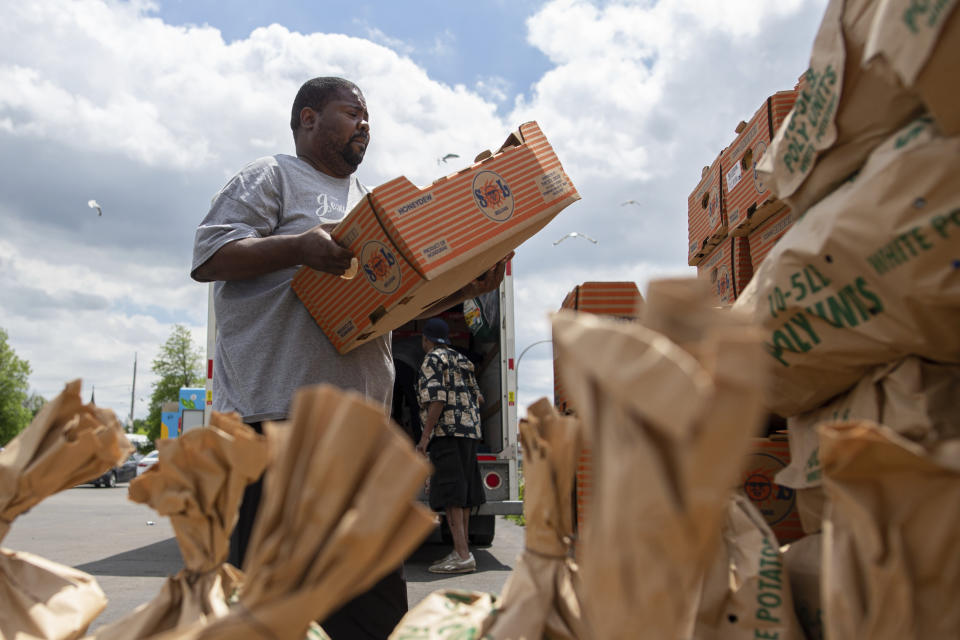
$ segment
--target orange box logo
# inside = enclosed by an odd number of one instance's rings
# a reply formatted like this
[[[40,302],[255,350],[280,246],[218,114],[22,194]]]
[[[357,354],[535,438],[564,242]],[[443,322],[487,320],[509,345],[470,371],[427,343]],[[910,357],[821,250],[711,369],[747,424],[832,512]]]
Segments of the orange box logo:
[[[482,213],[490,219],[496,222],[502,222],[507,220],[512,216],[514,209],[514,201],[511,190],[502,177],[493,171],[480,171],[473,180],[473,191],[475,200]]]
[[[394,293],[399,287],[402,279],[397,257],[389,246],[378,241],[370,241],[365,244],[361,250],[360,261],[362,269],[371,285],[378,291],[384,294]]]

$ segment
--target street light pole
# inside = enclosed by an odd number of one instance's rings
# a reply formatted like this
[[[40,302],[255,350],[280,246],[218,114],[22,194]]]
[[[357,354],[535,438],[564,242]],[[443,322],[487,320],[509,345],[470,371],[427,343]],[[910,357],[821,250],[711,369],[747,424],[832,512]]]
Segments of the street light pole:
[[[518,390],[519,392],[519,370],[521,361],[525,353],[532,347],[540,344],[552,342],[552,339],[544,339],[532,343],[523,349],[517,359],[516,366],[516,374]]]
[[[135,357],[133,369],[133,375],[131,393],[131,399],[129,421],[129,428],[130,432],[133,432],[135,387],[136,383],[137,355],[135,351]]]

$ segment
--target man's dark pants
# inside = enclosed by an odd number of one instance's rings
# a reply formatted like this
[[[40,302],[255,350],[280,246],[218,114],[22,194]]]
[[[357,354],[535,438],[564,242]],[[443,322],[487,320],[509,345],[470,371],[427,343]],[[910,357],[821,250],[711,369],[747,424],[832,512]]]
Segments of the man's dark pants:
[[[369,590],[348,602],[320,623],[325,632],[334,640],[385,640],[394,629],[408,609],[407,590],[402,565],[383,578]],[[262,493],[262,477],[247,486],[240,506],[238,520],[231,537],[228,562],[241,569],[251,536]],[[262,422],[250,424],[258,433],[262,433]]]

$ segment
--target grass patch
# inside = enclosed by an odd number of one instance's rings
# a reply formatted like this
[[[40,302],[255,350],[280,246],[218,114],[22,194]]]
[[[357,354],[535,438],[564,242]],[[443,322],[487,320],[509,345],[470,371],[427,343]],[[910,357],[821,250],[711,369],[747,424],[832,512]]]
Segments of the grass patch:
[[[505,518],[515,523],[520,526],[525,526],[525,518],[522,513],[518,515],[506,515]],[[522,501],[524,497],[524,484],[521,479],[518,490],[519,499]]]

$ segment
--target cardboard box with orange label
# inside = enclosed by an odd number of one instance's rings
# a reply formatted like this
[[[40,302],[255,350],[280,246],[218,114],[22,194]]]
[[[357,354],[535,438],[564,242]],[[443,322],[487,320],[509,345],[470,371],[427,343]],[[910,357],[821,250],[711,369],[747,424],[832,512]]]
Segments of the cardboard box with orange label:
[[[748,239],[743,237],[730,237],[721,241],[697,267],[698,276],[708,281],[712,293],[716,302],[720,305],[726,306],[732,304],[747,285],[753,274]]]
[[[402,176],[376,188],[330,233],[335,240],[352,251],[359,262],[359,274],[349,280],[303,267],[296,274],[291,285],[338,352],[345,353],[409,321],[440,300],[460,289],[546,225],[556,214],[580,197],[536,122],[528,122],[509,138],[499,151],[461,171],[438,180],[424,188],[417,188]]]
[[[688,198],[688,264],[692,266],[697,265],[721,239],[727,235],[727,218],[723,196],[720,157],[718,156],[711,165],[703,170],[701,180]]]
[[[720,155],[720,167],[723,178],[723,197],[730,235],[744,236],[783,206],[764,185],[757,175],[756,166],[776,132],[792,108],[798,93],[794,90],[779,92],[768,98],[747,124],[738,130],[738,137]]]
[[[750,452],[747,456],[742,477],[741,488],[746,496],[751,500],[761,513],[781,544],[787,543],[805,536],[801,523],[796,502],[796,493],[793,489],[776,484],[774,479],[777,473],[788,465],[790,461],[788,440],[785,433],[777,433],[767,438],[755,438]]]
[[[789,207],[785,206],[761,224],[748,235],[750,255],[751,262],[755,271],[776,243],[792,226],[795,221],[799,217],[797,213]]]

